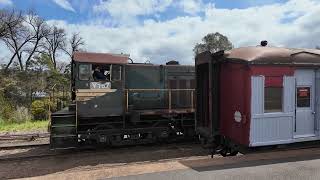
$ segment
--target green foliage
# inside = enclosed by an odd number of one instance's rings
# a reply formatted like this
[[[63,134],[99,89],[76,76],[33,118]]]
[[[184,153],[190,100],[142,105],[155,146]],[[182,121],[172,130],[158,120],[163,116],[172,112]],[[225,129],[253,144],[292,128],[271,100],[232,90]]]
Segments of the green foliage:
[[[12,117],[11,117],[10,121],[16,123],[22,123],[32,120],[32,116],[27,108],[23,107],[17,107],[15,111],[12,113]]]
[[[22,106],[16,108],[8,101],[4,97],[2,93],[0,93],[0,117],[2,121],[11,122],[20,123],[28,121],[32,119],[32,117],[27,108],[26,108]]]
[[[54,70],[54,66],[51,60],[49,55],[47,53],[43,53],[39,56],[36,56],[35,58],[30,61],[30,63],[29,68],[34,70],[42,72],[46,70]]]
[[[49,102],[48,98],[32,103],[38,97],[32,96],[37,92],[43,92],[48,95],[50,95],[52,100],[51,105],[51,112],[56,111],[56,104],[57,98],[68,102],[70,98],[69,91],[70,83],[69,74],[65,74],[53,68],[53,66],[49,56],[44,54],[29,63],[29,69],[25,71],[16,70],[11,68],[7,70],[0,70],[0,116],[4,120],[10,122],[22,122],[30,119],[31,115],[27,113],[30,110],[35,119],[48,119],[48,106]],[[24,106],[29,109],[24,109]],[[21,117],[27,117],[24,119]]]
[[[10,132],[33,131],[47,131],[48,123],[50,123],[46,120],[36,121],[28,121],[23,123],[19,123],[11,122],[4,121],[0,119],[0,132]]]
[[[196,55],[200,53],[205,51],[209,51],[213,53],[222,50],[229,50],[233,48],[233,46],[232,44],[227,37],[223,35],[218,32],[214,33],[210,33],[203,37],[202,41],[203,43],[197,43],[193,50]]]
[[[1,92],[0,93],[0,118],[4,120],[7,119],[11,119],[12,111],[13,113],[14,109],[12,105],[6,100]]]
[[[43,99],[41,100],[36,100],[32,102],[31,110],[32,116],[33,114],[34,119],[38,120],[41,119],[48,119],[49,109],[49,104],[50,106],[51,111],[55,111],[56,107],[56,104],[53,102],[49,101],[49,99]]]

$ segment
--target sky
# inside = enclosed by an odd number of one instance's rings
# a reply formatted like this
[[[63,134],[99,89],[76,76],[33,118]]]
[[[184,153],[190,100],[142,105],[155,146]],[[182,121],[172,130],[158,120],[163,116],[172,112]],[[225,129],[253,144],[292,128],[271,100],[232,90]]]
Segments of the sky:
[[[320,0],[0,0],[0,8],[9,9],[13,8],[25,11],[30,9],[35,11],[49,23],[66,29],[68,33],[79,32],[85,41],[84,50],[92,52],[123,53],[130,54],[131,58],[138,62],[150,61],[156,64],[164,63],[170,60],[176,60],[183,64],[194,64],[194,57],[193,48],[196,44],[201,42],[202,37],[209,33],[219,32],[227,36],[234,45],[234,47],[253,46],[259,45],[261,40],[267,40],[271,46],[313,48],[320,44]],[[0,46],[0,55],[6,54],[4,48]]]

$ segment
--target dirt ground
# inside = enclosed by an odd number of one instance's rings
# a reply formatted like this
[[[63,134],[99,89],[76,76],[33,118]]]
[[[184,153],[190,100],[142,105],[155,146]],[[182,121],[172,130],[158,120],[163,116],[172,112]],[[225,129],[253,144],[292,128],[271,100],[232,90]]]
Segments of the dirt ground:
[[[64,151],[54,152],[49,151],[47,146],[41,147],[23,149],[7,150],[0,150],[0,179],[23,178],[58,179],[96,179],[110,177],[114,177],[133,174],[137,174],[145,172],[154,172],[165,171],[173,169],[181,169],[185,167],[176,161],[190,159],[209,158],[207,149],[205,150],[197,144],[165,144],[163,145],[153,145],[129,147],[117,148],[112,148],[101,150]],[[40,155],[42,154],[48,154],[51,156],[27,158],[31,156]],[[58,155],[52,156],[52,153],[57,153]]]

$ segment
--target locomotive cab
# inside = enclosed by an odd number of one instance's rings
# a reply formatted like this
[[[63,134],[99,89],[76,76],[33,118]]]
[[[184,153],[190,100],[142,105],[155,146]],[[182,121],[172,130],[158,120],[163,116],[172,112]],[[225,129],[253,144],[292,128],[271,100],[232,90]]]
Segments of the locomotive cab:
[[[113,115],[121,115],[123,111],[123,91],[122,93],[123,86],[122,73],[123,65],[119,64],[109,64],[95,63],[93,62],[89,63],[79,62],[75,62],[75,68],[77,72],[74,78],[74,88],[76,95],[77,108],[79,108],[78,115],[82,117],[99,117]]]

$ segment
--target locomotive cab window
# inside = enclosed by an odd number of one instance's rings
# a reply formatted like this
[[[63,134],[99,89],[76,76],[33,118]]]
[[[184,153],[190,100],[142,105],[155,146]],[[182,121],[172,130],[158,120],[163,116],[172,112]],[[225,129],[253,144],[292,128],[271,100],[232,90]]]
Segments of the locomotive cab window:
[[[113,81],[117,81],[121,80],[121,69],[122,71],[121,65],[107,64],[94,64],[92,67],[92,76],[95,82],[96,81],[109,81],[107,82]]]
[[[310,107],[310,103],[311,99],[310,98],[310,87],[297,87],[297,93],[296,91],[297,99],[296,97],[297,101],[297,107],[306,108]]]
[[[111,71],[112,75],[112,81],[120,81],[121,79],[121,73],[122,69],[121,65],[112,65],[112,73]]]
[[[265,87],[264,104],[264,112],[267,113],[278,112],[282,112],[283,94],[283,88],[281,87]]]
[[[111,77],[111,65],[101,64],[94,64],[92,67],[92,77],[94,80],[95,81],[110,81]]]
[[[79,80],[89,80],[91,75],[91,64],[80,64],[79,67],[79,73],[78,77],[79,75]]]

